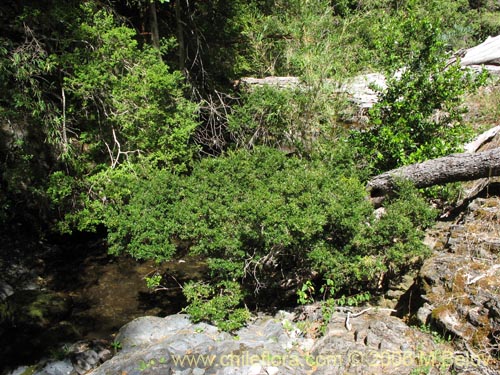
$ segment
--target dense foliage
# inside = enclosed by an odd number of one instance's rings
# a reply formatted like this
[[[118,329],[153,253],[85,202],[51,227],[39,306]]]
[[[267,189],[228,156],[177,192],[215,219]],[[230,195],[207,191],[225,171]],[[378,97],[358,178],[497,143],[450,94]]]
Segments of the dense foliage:
[[[421,243],[424,228],[432,222],[433,214],[422,199],[406,187],[402,199],[396,199],[387,206],[387,213],[380,219],[374,219],[372,205],[365,198],[365,189],[352,164],[344,164],[353,157],[345,150],[315,155],[309,160],[286,156],[283,152],[269,148],[258,148],[250,152],[241,150],[222,157],[198,162],[189,176],[181,177],[166,171],[150,171],[143,177],[131,175],[129,170],[113,170],[114,175],[94,182],[93,188],[98,194],[76,218],[88,228],[90,218],[99,217],[109,231],[108,239],[111,251],[117,253],[124,251],[139,259],[170,260],[174,255],[179,243],[188,244],[189,254],[206,259],[211,282],[223,291],[214,293],[207,284],[193,297],[192,285],[186,289],[188,298],[204,306],[203,297],[231,294],[235,303],[245,297],[238,287],[242,284],[247,292],[276,291],[287,286],[295,287],[307,279],[320,277],[334,281],[336,289],[354,292],[367,287],[377,290],[388,281],[386,276],[395,277],[422,260],[427,248]],[[213,308],[220,314],[228,309]],[[121,195],[126,188],[126,196]]]
[[[353,132],[353,138],[370,159],[370,164],[379,172],[400,166],[446,155],[459,151],[461,146],[467,142],[472,134],[472,130],[464,121],[462,115],[468,111],[463,105],[465,94],[485,83],[486,73],[478,74],[463,70],[458,61],[450,65],[444,53],[444,44],[440,37],[440,29],[426,20],[421,21],[413,20],[411,30],[416,31],[421,35],[425,35],[424,44],[420,49],[412,52],[411,57],[404,54],[399,58],[407,64],[395,64],[403,67],[388,77],[388,88],[380,92],[380,99],[370,110],[370,128],[363,132]]]
[[[142,259],[169,260],[188,253],[206,262],[210,271],[206,280],[194,280],[183,287],[193,319],[210,319],[229,331],[242,324],[249,315],[242,304],[268,291],[301,291],[305,301],[328,290],[332,297],[355,294],[366,299],[366,287],[376,293],[423,259],[422,230],[431,224],[434,213],[416,191],[402,182],[399,193],[386,203],[385,214],[377,219],[365,195],[364,183],[374,172],[456,151],[471,132],[463,118],[462,96],[484,81],[453,65],[447,66],[447,53],[482,41],[488,34],[500,32],[498,5],[488,1],[414,0],[399,1],[253,0],[184,1],[138,0],[86,1],[35,0],[0,4],[0,220],[6,228],[35,226],[37,233],[105,230],[110,252]],[[338,85],[351,76],[372,70],[387,73],[389,87],[381,91],[379,103],[371,110],[363,131],[345,131],[353,110],[346,97],[339,94]],[[295,75],[302,85],[286,89],[264,87],[253,90],[239,87],[236,80],[244,76]]]
[[[160,52],[149,45],[140,46],[135,39],[136,31],[123,25],[117,24],[109,12],[95,9],[89,2],[82,6],[82,22],[74,34],[75,39],[86,42],[77,44],[70,53],[64,54],[59,62],[64,75],[62,85],[66,98],[65,118],[62,119],[77,137],[80,145],[84,142],[92,161],[102,161],[105,152],[105,160],[113,167],[132,156],[143,156],[150,163],[182,169],[192,161],[194,146],[189,144],[189,140],[196,126],[196,105],[183,97],[183,76],[178,72],[172,72],[166,63],[162,61]]]

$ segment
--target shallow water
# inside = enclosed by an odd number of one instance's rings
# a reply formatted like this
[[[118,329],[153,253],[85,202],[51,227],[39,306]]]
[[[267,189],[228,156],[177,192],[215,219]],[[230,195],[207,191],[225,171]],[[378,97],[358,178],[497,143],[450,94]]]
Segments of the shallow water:
[[[151,261],[138,261],[126,256],[116,257],[109,255],[102,241],[84,242],[73,246],[69,243],[55,244],[50,251],[40,257],[39,262],[43,264],[39,273],[41,288],[71,300],[71,309],[64,317],[58,318],[40,332],[22,326],[8,327],[0,339],[2,361],[11,365],[31,364],[43,357],[54,353],[66,343],[70,343],[84,339],[105,339],[111,341],[121,326],[139,316],[151,315],[162,316],[179,312],[185,304],[179,285],[189,279],[202,278],[205,267],[202,263],[194,259],[175,260],[158,265]],[[164,276],[162,284],[168,289],[154,292],[146,287],[145,277],[157,271]]]

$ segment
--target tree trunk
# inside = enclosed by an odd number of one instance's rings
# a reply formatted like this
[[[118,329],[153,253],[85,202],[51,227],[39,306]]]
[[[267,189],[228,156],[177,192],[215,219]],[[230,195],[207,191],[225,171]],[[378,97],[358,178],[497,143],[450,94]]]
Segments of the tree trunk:
[[[179,63],[179,69],[182,73],[185,68],[186,54],[185,50],[184,31],[183,23],[182,18],[182,11],[181,0],[176,0],[175,5],[175,10],[177,29],[177,35],[178,49],[179,57],[178,55]]]
[[[495,148],[490,150],[472,154],[470,153],[455,154],[448,156],[402,167],[389,171],[375,177],[368,183],[367,188],[372,198],[382,197],[390,193],[395,187],[395,182],[399,179],[406,179],[414,183],[416,187],[420,188],[452,182],[463,181],[468,181],[500,175],[500,148]]]
[[[160,49],[159,32],[158,22],[157,17],[156,0],[150,2],[151,28],[152,45],[158,50]]]
[[[500,36],[492,37],[490,36],[482,43],[474,47],[456,52],[454,57],[449,60],[447,64],[452,64],[460,57],[460,65],[469,67],[479,71],[485,69],[492,74],[500,75]]]

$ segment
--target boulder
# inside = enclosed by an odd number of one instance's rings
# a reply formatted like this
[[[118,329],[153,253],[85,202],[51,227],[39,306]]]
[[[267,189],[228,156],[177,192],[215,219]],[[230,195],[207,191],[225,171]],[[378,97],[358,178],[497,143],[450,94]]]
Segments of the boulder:
[[[73,366],[69,360],[64,360],[58,361],[47,363],[43,368],[39,370],[34,372],[33,375],[68,375],[72,374],[73,370]]]
[[[344,311],[336,312],[326,328],[325,334],[320,338],[311,335],[310,331],[318,322],[302,311],[293,313],[281,312],[274,316],[259,316],[247,326],[231,334],[221,333],[213,326],[204,323],[192,324],[182,313],[164,318],[146,317],[136,319],[122,328],[117,338],[123,341],[124,349],[89,374],[93,375],[120,374],[135,375],[192,374],[326,374],[403,374],[416,370],[424,362],[431,368],[451,368],[453,361],[452,347],[445,343],[436,344],[431,337],[417,329],[408,326],[400,319],[384,311],[373,308],[351,318],[352,330],[348,331],[345,326],[346,312],[361,309],[349,308]]]
[[[9,284],[1,280],[0,281],[0,302],[4,301],[6,299],[13,294],[14,294],[14,290],[12,286]]]
[[[435,343],[429,336],[418,330],[406,325],[401,319],[376,310],[351,320],[352,330],[348,332],[343,327],[343,319],[339,317],[335,318],[330,324],[325,335],[317,341],[313,349],[313,357],[318,359],[318,364],[330,361],[330,365],[318,367],[314,374],[345,374],[349,373],[358,374],[407,374],[418,368],[419,364],[424,360],[437,366],[439,353],[451,353],[451,347]],[[450,365],[443,362],[442,365]]]
[[[134,320],[121,328],[115,340],[120,343],[123,351],[125,351],[140,345],[153,343],[163,338],[171,336],[173,332],[180,332],[192,325],[187,316],[178,314],[163,318],[151,316],[141,317]]]

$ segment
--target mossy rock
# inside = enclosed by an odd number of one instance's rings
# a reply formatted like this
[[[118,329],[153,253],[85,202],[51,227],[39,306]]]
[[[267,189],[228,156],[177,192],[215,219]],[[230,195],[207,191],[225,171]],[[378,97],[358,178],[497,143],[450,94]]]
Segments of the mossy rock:
[[[68,316],[71,311],[72,303],[70,298],[53,292],[49,292],[33,290],[26,290],[17,292],[6,300],[4,306],[0,306],[0,317],[4,322],[9,324],[18,328],[31,330],[36,329],[44,330],[52,326],[54,322],[58,322]]]

